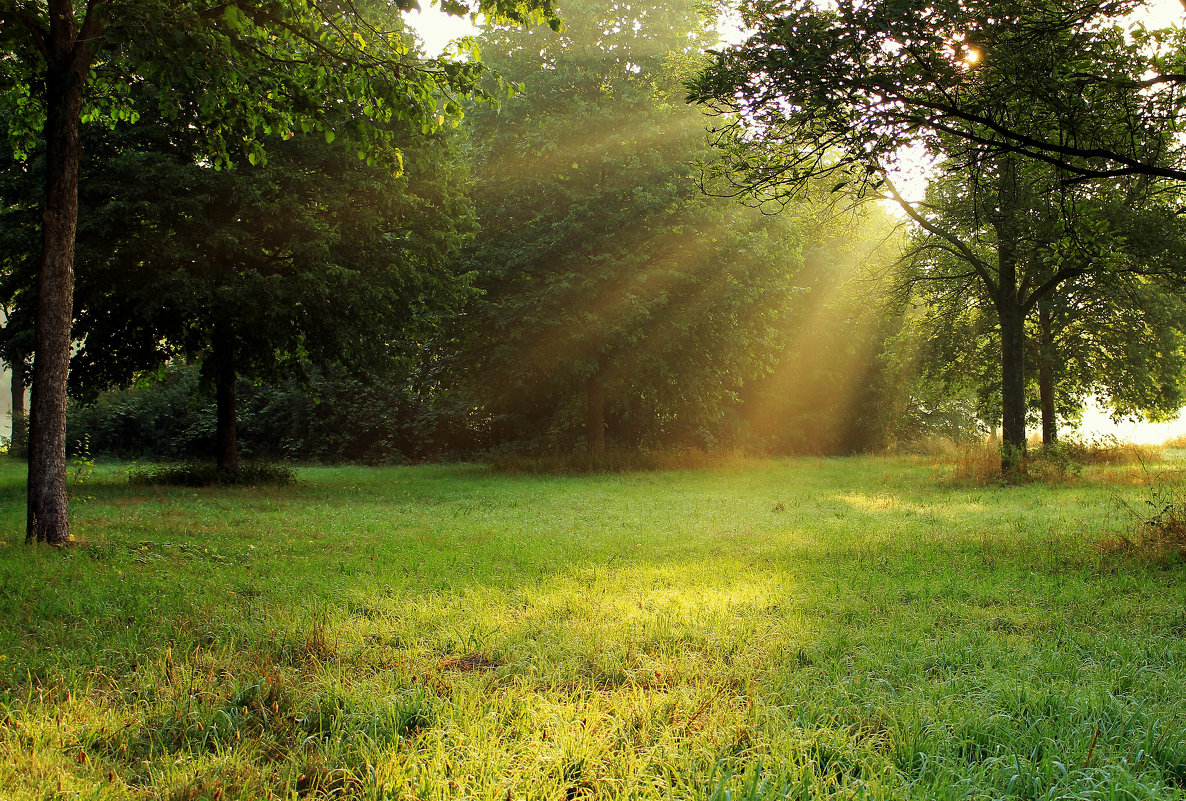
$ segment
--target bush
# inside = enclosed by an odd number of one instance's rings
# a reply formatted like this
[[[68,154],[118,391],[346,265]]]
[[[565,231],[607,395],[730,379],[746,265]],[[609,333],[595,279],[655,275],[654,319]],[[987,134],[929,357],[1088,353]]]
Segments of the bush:
[[[213,401],[200,392],[198,369],[182,365],[145,378],[132,387],[100,394],[94,402],[87,404],[72,403],[67,414],[67,443],[73,454],[86,441],[92,454],[127,459],[176,459],[213,457],[215,444],[215,414]]]
[[[468,455],[464,425],[434,397],[419,397],[405,377],[369,381],[309,368],[306,382],[288,381],[257,384],[241,379],[237,385],[240,447],[244,458],[330,462],[401,463],[445,454]],[[198,367],[177,364],[144,379],[130,388],[103,393],[93,403],[71,405],[67,423],[69,445],[89,439],[92,454],[118,458],[175,461],[213,459],[216,445],[216,408],[210,393],[203,388]]]
[[[158,465],[130,470],[128,482],[137,485],[155,485],[197,487],[228,486],[286,485],[296,481],[296,474],[292,467],[272,463],[246,462],[233,469],[219,469],[216,464],[208,462],[190,462],[176,465]]]

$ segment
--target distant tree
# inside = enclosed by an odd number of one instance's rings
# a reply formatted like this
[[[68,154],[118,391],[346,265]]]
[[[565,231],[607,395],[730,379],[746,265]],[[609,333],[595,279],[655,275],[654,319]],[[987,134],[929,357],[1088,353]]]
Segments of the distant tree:
[[[1006,473],[1021,468],[1025,445],[1025,319],[1030,310],[1057,288],[1083,272],[1083,264],[1025,262],[1030,240],[1043,221],[1032,214],[1040,200],[1025,178],[1032,165],[1050,165],[1044,149],[1021,146],[1021,141],[1063,137],[1079,150],[1092,143],[1105,150],[1120,142],[1143,163],[1176,164],[1175,118],[1158,113],[1160,101],[1142,93],[1138,79],[1150,56],[1146,40],[1130,38],[1111,21],[1131,3],[1064,4],[1059,0],[1026,3],[992,0],[970,3],[909,4],[844,0],[823,11],[807,0],[762,0],[744,5],[743,19],[756,30],[745,42],[721,51],[691,86],[691,98],[708,104],[722,115],[718,143],[725,154],[724,167],[739,190],[775,204],[796,197],[825,178],[834,188],[892,195],[938,248],[953,253],[963,266],[960,275],[981,283],[991,302],[1000,339],[1000,390]],[[975,182],[977,242],[965,241],[956,225],[947,225],[936,205],[907,203],[886,180],[908,147],[929,154],[949,174],[961,173]],[[1060,78],[1078,72],[1134,77],[1132,81],[1087,81],[1080,96],[1066,93]],[[1056,183],[1065,185],[1106,174],[1114,182],[1117,172],[1087,165],[1081,170],[1063,171]],[[1046,92],[1061,93],[1053,105]]]
[[[989,366],[1004,356],[1002,306],[1015,296],[1022,323],[1013,356],[1037,369],[1022,369],[1022,396],[1032,398],[1041,418],[1044,445],[1057,439],[1058,417],[1076,418],[1089,396],[1100,396],[1117,415],[1172,416],[1181,407],[1186,376],[1186,312],[1179,266],[1185,233],[1172,208],[1148,195],[1147,181],[1101,187],[1068,182],[1047,164],[1014,163],[1011,174],[1002,175],[996,163],[943,172],[931,185],[925,202],[906,206],[920,222],[910,266],[902,276],[914,298],[929,308],[918,320],[929,341],[928,372],[958,393],[960,385],[985,401],[996,395]],[[1015,290],[1002,294],[1002,252],[1012,258]],[[984,409],[986,420],[1000,419]]]
[[[47,0],[43,3],[2,0],[0,14],[0,97],[19,156],[43,142],[46,172],[42,257],[37,272],[36,338],[31,416],[27,541],[68,542],[69,536],[66,501],[65,436],[66,391],[73,311],[73,258],[78,210],[79,130],[84,116],[116,122],[135,116],[127,100],[138,85],[148,85],[160,92],[160,113],[193,120],[214,165],[226,164],[232,147],[244,145],[249,162],[262,160],[265,137],[317,130],[349,141],[365,153],[391,144],[388,122],[398,118],[428,129],[461,112],[452,96],[474,94],[481,69],[477,61],[444,62],[428,60],[409,50],[400,32],[399,10],[407,4],[385,0],[340,3],[194,0]],[[478,0],[477,8],[493,21],[547,21],[559,28],[552,0]],[[443,8],[453,13],[467,13],[468,5],[449,2]]]
[[[702,192],[694,161],[712,154],[704,141],[704,115],[684,104],[681,78],[712,32],[690,3],[643,3],[626,7],[581,0],[565,7],[566,31],[559,37],[502,28],[484,33],[481,52],[501,74],[526,83],[525,92],[475,122],[475,188],[481,233],[465,259],[483,293],[462,319],[460,370],[496,442],[572,448],[583,441],[594,461],[604,454],[607,438],[625,447],[656,441],[709,442],[720,433],[740,386],[770,367],[776,320],[784,313],[800,261],[797,226]]]

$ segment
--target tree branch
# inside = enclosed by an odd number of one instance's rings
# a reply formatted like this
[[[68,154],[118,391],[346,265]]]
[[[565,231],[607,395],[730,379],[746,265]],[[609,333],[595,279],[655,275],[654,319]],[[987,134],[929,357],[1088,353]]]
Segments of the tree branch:
[[[892,198],[912,220],[925,230],[949,243],[958,253],[973,269],[989,290],[994,297],[999,289],[997,283],[993,278],[989,266],[973,252],[970,247],[956,236],[919,214],[912,204],[904,199],[890,180],[886,177],[883,183],[888,189]]]

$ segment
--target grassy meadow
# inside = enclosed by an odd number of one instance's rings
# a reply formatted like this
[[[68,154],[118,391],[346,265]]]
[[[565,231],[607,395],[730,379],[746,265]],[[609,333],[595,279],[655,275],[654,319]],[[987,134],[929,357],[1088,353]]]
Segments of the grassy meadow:
[[[702,470],[572,476],[500,475],[475,466],[305,468],[289,488],[200,490],[129,486],[123,466],[103,465],[73,488],[74,534],[86,544],[60,552],[23,546],[23,464],[0,459],[0,792],[4,799],[236,799],[326,797],[381,799],[777,799],[1186,798],[1186,566],[1119,547],[1151,497],[1144,471],[1126,466],[1089,468],[1076,480],[1011,487],[956,484],[925,459],[851,458],[748,463]]]

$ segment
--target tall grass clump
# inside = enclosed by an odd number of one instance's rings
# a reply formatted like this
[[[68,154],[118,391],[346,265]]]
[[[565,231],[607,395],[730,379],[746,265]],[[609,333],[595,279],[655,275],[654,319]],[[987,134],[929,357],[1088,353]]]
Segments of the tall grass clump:
[[[1145,496],[1137,506],[1121,498],[1121,502],[1134,520],[1129,531],[1119,537],[1105,540],[1104,550],[1132,553],[1157,562],[1176,560],[1186,561],[1186,488],[1181,471],[1169,471],[1150,476],[1145,486]]]
[[[950,461],[951,467],[948,479],[954,485],[986,486],[1001,481],[1001,442],[994,438],[987,437],[982,439],[961,443]]]

